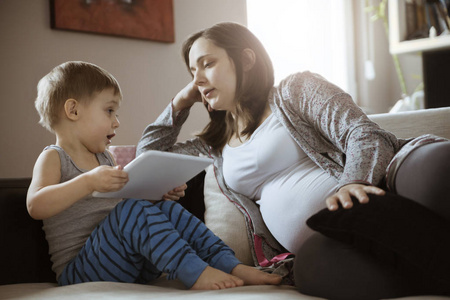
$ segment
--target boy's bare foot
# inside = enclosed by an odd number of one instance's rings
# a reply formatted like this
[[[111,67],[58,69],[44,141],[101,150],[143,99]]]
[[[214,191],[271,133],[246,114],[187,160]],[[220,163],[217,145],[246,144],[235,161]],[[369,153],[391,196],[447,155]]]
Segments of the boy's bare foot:
[[[282,277],[278,275],[274,274],[270,274],[259,270],[253,267],[247,266],[248,265],[239,264],[232,270],[231,274],[237,276],[243,280],[245,285],[276,285],[281,283]]]
[[[214,268],[207,266],[205,269],[191,288],[195,290],[214,290],[221,289],[232,288],[244,285],[244,281],[237,277]]]

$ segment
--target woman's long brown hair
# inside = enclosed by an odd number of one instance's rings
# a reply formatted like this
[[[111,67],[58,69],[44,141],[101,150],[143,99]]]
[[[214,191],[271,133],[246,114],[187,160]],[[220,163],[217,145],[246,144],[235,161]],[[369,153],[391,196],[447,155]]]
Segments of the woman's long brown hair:
[[[224,111],[214,111],[209,113],[210,117],[210,121],[198,136],[215,149],[221,151],[233,135],[248,137],[256,130],[259,125],[267,103],[269,93],[274,83],[274,73],[272,63],[264,47],[254,34],[244,26],[236,23],[225,22],[217,24],[209,28],[196,33],[189,37],[183,45],[182,51],[188,70],[190,70],[189,63],[189,53],[194,42],[201,37],[211,41],[217,46],[224,49],[232,60],[234,64],[236,72],[236,93],[235,98],[236,104],[236,113],[234,118],[230,112]],[[243,73],[242,61],[243,51],[248,48],[255,52],[256,60],[254,66],[247,74],[245,85],[243,82]],[[240,120],[245,125],[242,131],[238,132],[237,125]]]

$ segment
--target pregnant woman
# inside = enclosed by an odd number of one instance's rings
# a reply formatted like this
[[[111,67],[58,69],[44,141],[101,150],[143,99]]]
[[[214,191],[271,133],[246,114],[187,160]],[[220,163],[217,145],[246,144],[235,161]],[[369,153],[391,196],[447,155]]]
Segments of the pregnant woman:
[[[214,158],[215,173],[219,184],[225,195],[236,204],[246,217],[249,235],[254,251],[255,264],[265,267],[279,262],[286,258],[286,252],[298,253],[312,232],[305,223],[308,218],[322,208],[328,207],[330,211],[338,210],[339,205],[348,210],[354,205],[350,197],[361,203],[367,203],[372,195],[385,196],[384,183],[387,167],[396,154],[407,142],[382,129],[365,115],[348,94],[319,75],[309,72],[293,74],[274,87],[274,74],[270,58],[259,40],[244,26],[233,23],[220,23],[194,34],[184,43],[182,51],[186,65],[193,79],[173,99],[156,121],[147,126],[138,145],[138,153],[152,149],[196,155],[204,154]],[[176,142],[182,125],[188,117],[190,108],[196,103],[203,103],[209,112],[210,122],[196,138],[183,142]],[[436,137],[427,137],[429,142],[443,140]]]

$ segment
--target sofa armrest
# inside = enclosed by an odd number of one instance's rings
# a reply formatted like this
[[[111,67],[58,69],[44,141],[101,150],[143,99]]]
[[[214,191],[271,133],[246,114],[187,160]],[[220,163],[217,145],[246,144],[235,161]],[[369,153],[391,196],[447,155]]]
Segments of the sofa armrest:
[[[0,284],[26,283],[39,282],[56,282],[56,275],[51,269],[51,264],[48,252],[48,246],[42,228],[42,222],[34,220],[29,216],[26,207],[26,195],[31,179],[29,178],[21,178],[17,179],[0,179],[0,239],[1,243],[0,252]]]
[[[416,137],[425,134],[432,134],[450,139],[450,107],[442,107],[444,108],[439,108],[392,113],[388,113],[369,115],[369,118],[378,124],[384,129],[394,133],[397,137],[402,138]]]

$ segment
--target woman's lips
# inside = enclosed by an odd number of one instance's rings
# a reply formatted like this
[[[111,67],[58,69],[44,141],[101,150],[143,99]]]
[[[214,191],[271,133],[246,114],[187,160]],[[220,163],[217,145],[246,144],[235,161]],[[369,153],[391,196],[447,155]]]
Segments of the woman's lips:
[[[211,89],[206,89],[202,92],[203,94],[203,101],[205,105],[206,106],[208,111],[211,112],[214,110],[206,99],[210,99],[212,98],[212,94],[215,89],[213,88],[209,88]]]
[[[208,89],[203,92],[203,93],[206,98],[210,98],[208,97],[212,94],[210,93],[215,89]]]

